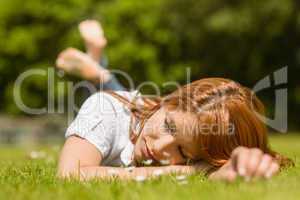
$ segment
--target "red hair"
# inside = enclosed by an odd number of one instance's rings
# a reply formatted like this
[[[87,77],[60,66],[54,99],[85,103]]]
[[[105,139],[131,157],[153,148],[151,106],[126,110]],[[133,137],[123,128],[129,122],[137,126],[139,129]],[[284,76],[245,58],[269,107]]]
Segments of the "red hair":
[[[143,98],[145,104],[141,105],[135,104],[136,101],[130,102],[128,100],[113,92],[108,92],[128,106],[134,116],[140,120],[141,124],[141,128],[136,134],[131,128],[131,139],[134,140],[141,131],[146,121],[158,110],[163,106],[171,110],[178,109],[194,116],[196,120],[196,124],[189,122],[186,123],[190,135],[198,141],[202,159],[215,167],[219,167],[226,163],[230,157],[231,153],[236,147],[241,146],[252,148],[258,148],[274,157],[281,166],[287,166],[293,164],[291,160],[271,150],[268,144],[267,129],[265,124],[259,117],[259,115],[264,115],[264,107],[262,103],[251,90],[229,79],[217,78],[208,78],[195,81],[180,88],[174,92],[164,97],[151,98]],[[204,125],[209,129],[202,130]]]

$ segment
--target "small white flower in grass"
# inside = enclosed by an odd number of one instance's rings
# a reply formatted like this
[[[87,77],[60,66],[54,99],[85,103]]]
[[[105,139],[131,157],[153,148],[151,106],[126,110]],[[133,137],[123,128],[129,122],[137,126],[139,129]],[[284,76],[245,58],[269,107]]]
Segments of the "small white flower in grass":
[[[43,151],[32,151],[29,156],[30,156],[31,159],[41,159],[46,157],[46,153]]]
[[[163,174],[163,170],[161,169],[157,169],[159,170],[155,170],[153,173],[154,176],[161,176]]]
[[[181,181],[182,181],[186,180],[186,176],[184,175],[178,175],[180,176],[176,176],[176,180]]]
[[[126,171],[131,172],[133,171],[135,167],[133,166],[125,168]]]
[[[30,154],[30,158],[33,159],[37,159],[38,157],[38,152],[34,151],[33,150]]]
[[[161,165],[169,165],[170,163],[170,161],[168,160],[161,160],[159,161]]]
[[[113,176],[117,175],[117,170],[113,169],[109,169],[108,172],[109,175]]]
[[[144,160],[142,163],[145,165],[151,165],[153,162],[154,161],[150,159],[148,160]]]
[[[146,179],[146,177],[144,176],[139,175],[141,176],[136,176],[135,179],[137,182],[144,182]]]
[[[188,181],[186,180],[182,180],[184,181],[179,181],[178,184],[180,185],[184,185],[188,184]]]

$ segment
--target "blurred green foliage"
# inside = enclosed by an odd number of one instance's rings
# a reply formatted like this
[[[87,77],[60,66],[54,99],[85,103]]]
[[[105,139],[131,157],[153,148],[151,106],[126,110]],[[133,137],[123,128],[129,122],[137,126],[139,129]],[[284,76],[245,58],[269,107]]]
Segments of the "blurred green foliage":
[[[26,70],[36,68],[46,69],[53,66],[57,54],[62,50],[70,46],[83,49],[83,45],[76,27],[80,21],[90,18],[101,20],[109,42],[106,53],[110,59],[110,69],[120,69],[130,74],[137,85],[144,81],[153,81],[159,84],[169,80],[175,80],[184,84],[186,80],[186,67],[191,67],[193,80],[205,77],[217,76],[230,78],[252,87],[259,80],[284,66],[289,66],[289,107],[293,109],[289,114],[291,123],[295,125],[298,118],[300,99],[300,88],[298,77],[300,70],[300,2],[296,0],[266,0],[262,1],[252,0],[175,0],[57,0],[43,1],[39,0],[0,0],[0,104],[2,112],[17,114],[21,113],[14,103],[12,88],[17,77]],[[23,98],[27,105],[37,107],[45,105],[47,101],[47,76],[32,76],[22,86]],[[262,95],[268,104],[272,101],[274,95],[271,91],[269,95]]]

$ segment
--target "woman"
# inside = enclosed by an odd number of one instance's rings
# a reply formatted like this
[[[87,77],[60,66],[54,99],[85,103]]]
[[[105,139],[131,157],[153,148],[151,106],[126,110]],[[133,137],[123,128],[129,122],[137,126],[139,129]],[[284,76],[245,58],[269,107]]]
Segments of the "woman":
[[[207,173],[211,179],[234,181],[239,176],[249,180],[255,178],[269,178],[276,174],[280,168],[292,164],[290,160],[271,150],[268,145],[267,130],[264,123],[257,116],[264,113],[264,108],[262,103],[250,90],[231,80],[219,78],[209,78],[196,81],[182,87],[167,96],[153,99],[145,98],[136,92],[99,92],[91,96],[83,105],[78,115],[66,132],[67,138],[61,153],[58,170],[58,175],[62,177],[77,176],[83,179],[117,177],[123,179],[130,179],[140,177],[151,177],[161,174],[175,173],[186,174],[201,172]],[[135,166],[135,168],[126,168],[122,166]]]

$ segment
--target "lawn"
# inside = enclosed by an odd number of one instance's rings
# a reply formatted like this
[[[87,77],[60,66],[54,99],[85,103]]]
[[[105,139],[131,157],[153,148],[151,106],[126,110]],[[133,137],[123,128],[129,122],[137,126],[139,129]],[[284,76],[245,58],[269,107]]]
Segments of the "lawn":
[[[268,181],[258,181],[247,183],[240,181],[230,184],[219,182],[212,182],[200,175],[188,177],[186,182],[178,182],[174,176],[167,176],[154,180],[142,182],[131,181],[127,182],[113,181],[107,182],[95,181],[83,183],[75,181],[68,182],[55,179],[56,162],[59,149],[58,146],[51,146],[30,148],[5,146],[0,148],[0,160],[1,165],[0,176],[0,199],[15,199],[13,200],[24,199],[29,200],[34,199],[38,200],[79,199],[83,200],[92,199],[178,199],[184,200],[189,199],[241,199],[245,200],[260,199],[281,200],[300,199],[300,134],[282,134],[271,137],[271,144],[273,148],[294,159],[297,166],[284,171],[279,175]],[[37,153],[31,151],[43,151],[40,156],[45,158],[32,159]]]

